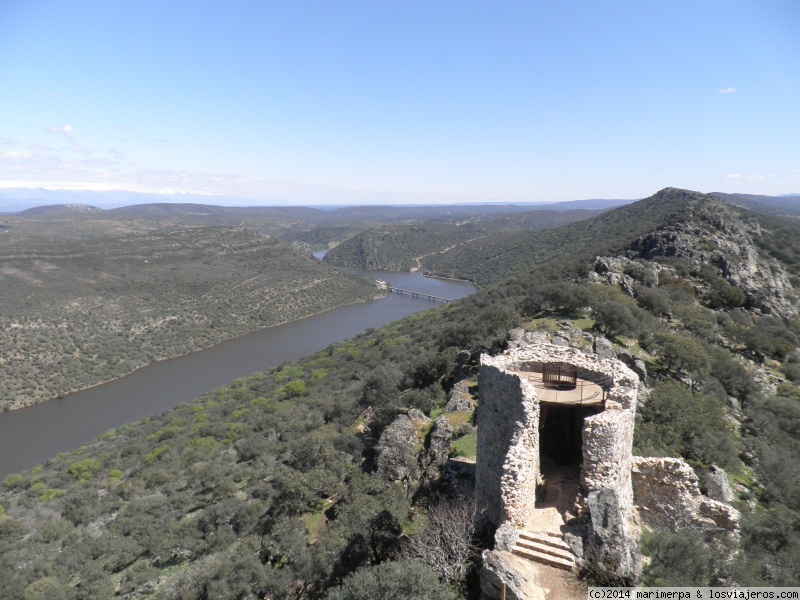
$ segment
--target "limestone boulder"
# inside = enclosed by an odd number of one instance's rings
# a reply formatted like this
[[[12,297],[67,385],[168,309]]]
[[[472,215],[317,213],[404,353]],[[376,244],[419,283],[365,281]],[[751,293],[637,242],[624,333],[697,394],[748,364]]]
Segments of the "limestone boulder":
[[[380,438],[378,448],[377,470],[380,476],[389,481],[401,481],[409,488],[418,485],[420,477],[417,448],[418,440],[416,430],[411,418],[407,415],[401,414],[385,429]]]
[[[485,550],[481,558],[480,581],[482,597],[488,600],[500,600],[502,596],[502,583],[506,584],[505,596],[506,600],[544,600],[544,591],[534,586],[515,566],[515,557],[507,551]]]
[[[471,413],[475,411],[476,403],[469,390],[470,384],[475,382],[464,379],[455,383],[451,391],[444,409],[445,413],[458,412]]]
[[[616,358],[616,357],[612,343],[606,338],[600,335],[596,335],[594,341],[594,350],[597,355],[604,358]]]
[[[631,370],[639,377],[641,381],[645,381],[647,374],[647,369],[644,361],[637,357],[634,361],[633,365],[630,366]]]
[[[734,499],[734,494],[729,482],[727,474],[724,469],[714,466],[708,476],[708,481],[707,485],[709,498],[722,502],[730,504]]]
[[[508,333],[508,341],[518,342],[523,340],[525,335],[525,330],[522,328],[511,329]]]
[[[722,530],[738,537],[740,515],[737,510],[727,504],[702,495],[699,486],[699,481],[693,469],[683,459],[673,458],[635,457],[632,476],[633,484],[634,502],[642,521],[645,525],[665,528],[672,531],[688,527],[711,534]]]
[[[585,567],[591,570],[600,581],[613,582],[617,585],[638,582],[641,574],[641,557],[638,550],[637,537],[630,531],[630,527],[626,520],[626,514],[620,505],[617,491],[612,488],[605,488],[589,494],[587,505],[589,510],[590,521],[584,550],[583,563]]]
[[[437,478],[440,476],[442,469],[449,457],[450,446],[453,436],[453,430],[449,421],[445,416],[441,415],[435,420],[426,440],[426,447],[423,459],[423,464],[426,476],[430,478]]]

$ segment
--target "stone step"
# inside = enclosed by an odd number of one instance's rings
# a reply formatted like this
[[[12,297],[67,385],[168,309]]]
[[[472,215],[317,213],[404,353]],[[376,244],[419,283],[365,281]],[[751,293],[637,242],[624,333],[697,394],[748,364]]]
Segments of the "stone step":
[[[520,530],[518,533],[518,539],[544,544],[569,551],[571,551],[568,545],[563,540],[562,532],[545,532],[537,533]]]
[[[512,553],[530,560],[557,568],[570,571],[574,568],[574,559],[567,559],[534,550],[527,549],[515,544],[512,548]]]
[[[567,549],[546,544],[524,540],[518,540],[515,545],[516,546],[529,550],[533,550],[542,553],[547,554],[568,560],[575,560],[572,553],[567,547]]]

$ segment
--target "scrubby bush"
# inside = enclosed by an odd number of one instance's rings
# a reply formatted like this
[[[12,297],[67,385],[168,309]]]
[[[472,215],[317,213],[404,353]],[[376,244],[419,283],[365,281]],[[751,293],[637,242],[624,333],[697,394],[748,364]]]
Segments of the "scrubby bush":
[[[656,384],[647,402],[637,412],[637,423],[634,433],[634,443],[638,453],[644,456],[678,456],[684,458],[697,467],[701,476],[713,464],[728,468],[736,467],[738,463],[738,454],[735,441],[725,418],[723,409],[715,398],[692,391],[684,385],[675,381],[667,380]]]
[[[670,315],[672,311],[670,302],[667,296],[662,290],[655,288],[640,288],[637,293],[637,301],[641,307],[658,317]]]
[[[435,572],[426,565],[417,561],[405,560],[385,563],[362,569],[347,578],[340,587],[329,592],[325,600],[395,600],[401,598],[405,600],[428,600],[433,597],[439,600],[456,600],[457,595],[448,585],[440,581]]]

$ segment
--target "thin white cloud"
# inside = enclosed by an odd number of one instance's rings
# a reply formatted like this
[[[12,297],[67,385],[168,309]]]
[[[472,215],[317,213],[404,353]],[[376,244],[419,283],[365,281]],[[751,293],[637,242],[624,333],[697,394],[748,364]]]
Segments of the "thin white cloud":
[[[65,124],[61,126],[54,125],[49,128],[50,133],[57,135],[63,135],[68,136],[72,134],[72,128],[70,124]]]
[[[732,180],[757,181],[763,180],[764,176],[756,174],[747,175],[743,175],[739,173],[732,174],[728,174],[724,176],[725,179]]]
[[[724,88],[719,90],[718,91],[719,94],[733,94],[737,92],[736,88],[731,86],[731,87]]]
[[[138,141],[142,143],[161,144],[161,145],[170,143],[169,140],[161,138],[157,138],[145,137],[139,136]]]

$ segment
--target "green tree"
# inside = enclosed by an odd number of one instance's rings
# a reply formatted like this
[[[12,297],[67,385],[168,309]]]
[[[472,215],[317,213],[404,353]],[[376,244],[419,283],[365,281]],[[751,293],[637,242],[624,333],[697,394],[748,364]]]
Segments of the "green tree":
[[[70,474],[77,479],[80,483],[84,483],[90,479],[100,470],[101,466],[97,460],[90,458],[88,458],[81,461],[76,462],[70,465],[69,470]]]
[[[690,373],[700,373],[705,371],[708,366],[709,358],[701,345],[690,338],[677,334],[656,334],[655,339],[655,349],[665,365],[672,371],[686,371]]]
[[[643,551],[651,559],[643,571],[643,582],[649,586],[681,587],[686,586],[709,586],[712,572],[710,550],[695,531],[690,529],[684,529],[674,533],[655,531],[643,537]]]
[[[656,384],[647,401],[637,412],[637,425],[634,431],[634,443],[638,453],[645,456],[681,456],[698,468],[701,476],[712,463],[728,468],[735,467],[738,462],[736,445],[726,421],[723,409],[715,398],[694,392],[679,382],[668,380]]]
[[[385,563],[362,569],[346,578],[340,588],[329,591],[325,600],[428,600],[432,598],[439,600],[456,600],[458,596],[449,586],[441,582],[434,571],[421,562],[405,560]]]
[[[711,308],[725,308],[729,309],[743,306],[746,301],[746,297],[744,293],[740,288],[733,286],[724,279],[716,276],[711,282],[711,289],[706,296],[706,300]]]
[[[594,306],[594,313],[596,324],[605,334],[612,337],[618,335],[626,335],[633,336],[638,333],[638,322],[628,307],[621,303],[614,301],[601,302]]]
[[[23,600],[67,600],[72,596],[69,592],[69,586],[60,584],[58,580],[53,577],[42,577],[26,587],[23,596]]]

